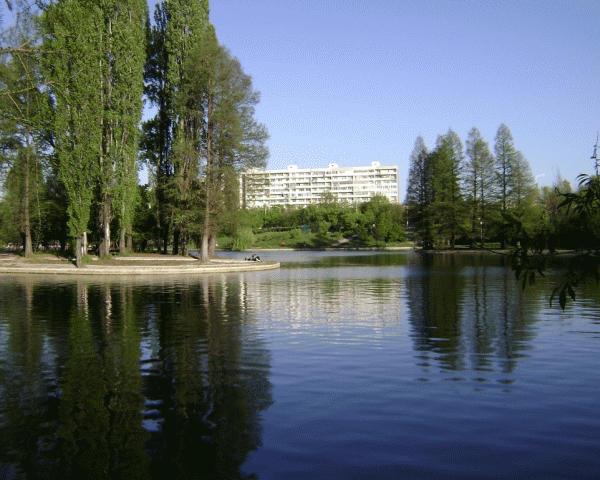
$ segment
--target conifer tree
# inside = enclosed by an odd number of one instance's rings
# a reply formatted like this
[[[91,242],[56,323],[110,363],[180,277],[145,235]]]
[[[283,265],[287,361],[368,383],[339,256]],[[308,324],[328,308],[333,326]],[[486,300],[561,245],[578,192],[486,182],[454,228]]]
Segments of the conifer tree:
[[[502,214],[507,212],[509,199],[514,188],[514,174],[516,150],[514,146],[513,138],[509,129],[505,124],[501,124],[496,134],[494,147],[495,155],[496,186]],[[505,239],[503,234],[501,237],[501,248],[505,248]]]
[[[537,195],[535,181],[528,161],[520,151],[515,151],[514,162],[512,170],[512,180],[511,178],[512,188],[508,200],[509,203],[518,213],[525,207],[528,200],[532,201],[532,195]]]
[[[487,223],[493,198],[494,182],[493,157],[489,149],[488,143],[484,140],[478,129],[474,127],[469,131],[466,143],[466,152],[467,160],[463,179],[471,213],[471,242],[473,246],[474,239],[480,238],[483,247],[485,241],[485,230],[488,226]]]
[[[430,160],[433,170],[432,188],[434,193],[433,200],[428,209],[428,215],[432,218],[432,222],[437,238],[446,238],[452,249],[455,245],[456,234],[461,225],[464,208],[464,202],[460,186],[460,176],[463,169],[464,156],[462,143],[458,135],[450,128],[448,133],[438,137],[436,148],[430,155]]]
[[[431,161],[432,157],[428,152],[422,136],[418,136],[415,142],[415,145],[410,158],[410,165],[407,189],[406,204],[409,226],[421,239],[425,248],[430,248],[433,242],[428,208],[433,201],[434,194],[433,187],[433,170]]]
[[[191,173],[200,172],[200,198],[196,197],[192,204],[202,210],[199,220],[200,228],[193,233],[201,240],[201,260],[207,261],[219,226],[236,220],[235,212],[239,209],[238,190],[239,192],[238,175],[243,169],[263,167],[268,154],[264,143],[268,137],[265,127],[254,120],[254,105],[259,101],[259,93],[253,89],[250,76],[244,73],[239,62],[222,46],[218,44],[214,30],[210,26],[190,57],[187,67],[187,79],[182,90],[184,96],[179,99],[184,103],[190,129],[186,136],[197,144],[196,158],[199,163],[195,167],[192,159],[184,164]],[[183,170],[178,179],[180,191],[193,180],[193,175],[187,180],[183,175],[187,170]]]

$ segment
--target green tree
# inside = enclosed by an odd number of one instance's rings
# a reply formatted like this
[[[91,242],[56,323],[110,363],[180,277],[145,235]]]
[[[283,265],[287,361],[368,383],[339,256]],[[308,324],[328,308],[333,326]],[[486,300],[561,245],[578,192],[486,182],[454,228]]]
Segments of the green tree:
[[[170,229],[170,212],[165,195],[165,186],[168,180],[173,174],[173,166],[170,158],[173,119],[172,118],[173,88],[169,82],[168,73],[168,52],[165,46],[168,11],[165,3],[158,3],[155,8],[154,17],[154,25],[147,24],[146,30],[147,40],[147,52],[144,70],[145,87],[144,92],[151,105],[156,108],[156,115],[142,124],[141,154],[149,168],[154,186],[153,190],[156,221],[157,246],[166,254]]]
[[[464,201],[460,186],[461,174],[463,170],[464,158],[463,147],[459,136],[450,128],[447,134],[438,137],[436,148],[430,155],[429,161],[433,170],[432,179],[432,187],[433,193],[426,212],[432,226],[432,233],[436,242],[444,240],[454,249],[457,233],[461,228],[464,215]]]
[[[432,158],[428,152],[421,135],[416,139],[414,148],[411,154],[406,199],[405,201],[407,212],[409,227],[418,237],[422,241],[424,248],[429,248],[433,246],[431,219],[428,215],[428,208],[433,199],[433,170],[431,162]]]
[[[189,214],[192,188],[198,177],[194,172],[198,162],[193,159],[197,146],[201,120],[200,111],[189,97],[189,89],[184,85],[191,80],[189,70],[191,52],[202,42],[208,28],[208,0],[167,0],[157,5],[155,12],[155,26],[148,30],[149,48],[145,70],[146,92],[152,104],[158,108],[154,118],[145,123],[143,149],[146,157],[154,171],[158,217],[158,231],[162,239],[164,254],[167,250],[170,228],[174,226],[173,241],[173,254],[179,253],[180,235],[186,236],[189,232],[181,231],[194,220]]]
[[[42,206],[45,194],[43,153],[46,147],[45,127],[46,109],[46,96],[43,92],[44,81],[39,68],[38,30],[35,24],[36,18],[31,10],[21,7],[20,12],[20,21],[13,27],[5,32],[5,38],[15,47],[6,49],[0,63],[0,75],[2,79],[0,83],[0,164],[10,170],[4,186],[7,193],[6,200],[14,213],[10,222],[20,233],[25,257],[32,254],[32,239],[34,229],[36,243],[41,241],[43,225]]]
[[[541,189],[540,196],[541,206],[543,210],[541,226],[542,230],[547,233],[550,238],[551,235],[551,243],[561,247],[560,236],[566,232],[570,226],[569,218],[570,214],[565,209],[560,207],[563,200],[562,195],[574,192],[569,181],[562,178],[559,173],[552,187],[546,186]]]
[[[46,189],[43,177],[43,168],[33,150],[29,146],[19,150],[4,183],[5,197],[5,202],[10,210],[10,217],[5,219],[19,234],[22,243],[25,256],[31,256],[33,249],[33,243],[37,244],[42,242],[43,231],[46,218]]]
[[[505,124],[501,124],[497,132],[495,139],[495,168],[497,188],[502,214],[506,214],[509,207],[510,197],[513,196],[513,191],[515,187],[516,177],[515,166],[517,153],[514,144],[513,138],[509,129]],[[505,248],[505,237],[501,234],[501,248]],[[520,179],[523,180],[523,174]]]
[[[365,210],[371,210],[373,213],[373,219],[374,225],[372,232],[373,236],[377,242],[381,241],[386,242],[396,240],[398,236],[398,223],[394,221],[394,217],[392,211],[392,205],[387,197],[382,195],[378,195],[362,205],[365,206]]]
[[[52,87],[54,147],[58,176],[64,186],[68,203],[67,208],[69,233],[75,244],[76,266],[82,266],[82,238],[87,232],[90,215],[90,208],[98,175],[98,158],[102,151],[103,113],[100,93],[103,89],[102,62],[104,58],[103,46],[104,20],[100,7],[92,1],[78,1],[60,0],[47,8],[43,16],[43,25],[48,37],[45,47],[44,74]]]
[[[477,128],[473,127],[469,132],[466,144],[466,152],[467,160],[463,179],[468,202],[470,209],[471,225],[470,234],[472,247],[476,238],[480,238],[482,248],[485,243],[485,237],[488,220],[492,220],[491,210],[493,202],[494,182],[493,157],[490,152],[488,145]]]
[[[528,161],[520,151],[515,151],[514,162],[512,170],[512,189],[508,197],[508,203],[519,212],[526,207],[529,200],[537,194],[537,189],[530,165]]]
[[[595,162],[596,170],[595,175],[582,174],[578,176],[579,188],[578,192],[567,191],[570,185],[559,178],[557,182],[565,190],[562,194],[557,187],[556,193],[562,200],[556,210],[566,216],[571,215],[567,224],[576,229],[576,241],[572,243],[575,248],[568,262],[566,271],[555,285],[550,300],[550,304],[557,296],[562,310],[566,307],[567,297],[576,300],[576,288],[583,283],[592,280],[598,283],[600,279],[600,180],[598,174],[598,165],[600,157],[599,146],[597,142],[592,158]],[[521,281],[524,289],[528,284],[534,283],[537,275],[543,275],[548,259],[560,253],[556,251],[559,242],[555,241],[556,233],[543,230],[536,233],[527,230],[519,220],[513,219],[511,223],[514,235],[519,237],[519,243],[512,253],[512,266],[517,280]],[[559,214],[553,219],[558,221]],[[558,236],[564,236],[563,232]]]
[[[226,223],[235,223],[239,206],[239,191],[238,176],[244,169],[263,167],[269,152],[264,144],[268,136],[265,127],[254,120],[254,107],[259,101],[259,94],[252,86],[251,77],[244,73],[238,60],[232,57],[227,49],[218,44],[214,30],[210,27],[201,38],[186,64],[186,79],[182,95],[183,102],[187,107],[194,133],[189,136],[191,141],[186,143],[189,152],[197,152],[190,165],[194,174],[189,178],[194,179],[195,172],[201,172],[199,193],[202,197],[196,200],[202,211],[198,235],[201,239],[200,259],[207,262],[219,229]]]
[[[544,218],[543,209],[540,199],[540,189],[535,185],[535,181],[528,161],[520,151],[516,151],[514,160],[512,185],[513,187],[509,197],[509,212],[521,219],[528,229],[540,229],[540,220]]]
[[[109,255],[111,241],[110,226],[112,220],[115,215],[120,229],[119,251],[125,253],[125,232],[131,228],[137,189],[137,179],[138,175],[137,158],[139,131],[138,126],[142,115],[143,71],[146,51],[145,46],[145,25],[148,15],[146,2],[142,0],[130,0],[126,2],[118,0],[101,2],[104,27],[101,47],[105,54],[99,58],[101,79],[100,102],[102,110],[101,127],[101,151],[98,157],[99,222],[101,232],[100,255]]]

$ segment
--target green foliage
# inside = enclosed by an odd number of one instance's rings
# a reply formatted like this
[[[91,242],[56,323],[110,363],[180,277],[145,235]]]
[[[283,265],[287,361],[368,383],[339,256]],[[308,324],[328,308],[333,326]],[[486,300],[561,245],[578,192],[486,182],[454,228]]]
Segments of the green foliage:
[[[597,283],[600,279],[600,236],[598,208],[600,204],[600,177],[581,174],[579,178],[579,193],[567,192],[558,195],[564,200],[558,205],[558,211],[564,210],[573,216],[572,223],[577,226],[581,249],[570,253],[566,272],[555,286],[550,298],[550,302],[557,298],[562,309],[566,309],[567,299],[576,300],[576,288],[583,283],[592,280]],[[549,229],[543,229],[532,235],[528,231],[516,218],[507,216],[507,231],[512,231],[513,235],[519,237],[519,243],[511,254],[513,270],[517,279],[522,282],[523,288],[535,282],[536,275],[543,275],[548,259],[557,255],[557,234]]]
[[[477,128],[472,128],[468,135],[465,151],[457,134],[451,129],[445,134],[438,137],[436,147],[433,151],[428,151],[421,136],[417,138],[410,160],[410,167],[405,205],[410,235],[426,248],[446,246],[453,248],[460,237],[468,239],[472,247],[479,242],[481,246],[490,241],[499,241],[504,247],[502,214],[511,212],[528,224],[539,224],[542,211],[538,202],[538,192],[534,186],[529,164],[522,154],[516,150],[508,127],[501,125],[496,136],[495,157],[491,154],[488,145]]]
[[[47,163],[44,153],[47,148],[47,137],[44,132],[47,127],[47,98],[45,92],[45,81],[40,71],[39,34],[35,24],[35,18],[29,9],[22,5],[17,25],[7,31],[7,36],[18,48],[4,50],[0,63],[0,154],[0,168],[8,171],[3,187],[5,191],[5,201],[9,204],[13,214],[10,224],[21,236],[25,256],[31,256],[33,249],[33,245],[43,241],[45,193],[44,177],[47,173]]]
[[[473,128],[469,133],[466,144],[467,166],[464,179],[466,187],[467,197],[469,201],[471,222],[470,235],[472,239],[479,238],[483,246],[486,235],[486,230],[495,219],[492,213],[492,208],[494,192],[494,182],[493,157],[489,150],[488,144],[483,138],[477,128]]]
[[[424,142],[423,138],[420,136],[416,139],[414,148],[411,154],[406,199],[405,201],[407,209],[408,222],[411,230],[421,241],[426,249],[433,246],[430,221],[427,210],[432,201],[433,195],[433,170],[430,156]]]
[[[102,105],[100,93],[104,88],[102,81],[102,63],[103,59],[102,36],[104,29],[104,19],[100,7],[80,1],[60,1],[48,7],[43,16],[43,24],[47,39],[44,49],[43,70],[52,87],[54,148],[58,176],[66,192],[69,233],[74,243],[86,232],[90,217],[90,209],[98,174],[98,156],[102,149]],[[81,261],[81,253],[77,250],[77,266]]]
[[[232,250],[237,251],[243,251],[253,244],[254,236],[251,228],[247,227],[244,227],[237,229],[232,246]]]
[[[261,239],[270,240],[277,246],[277,240],[286,242],[286,246],[304,247],[305,241],[308,247],[331,245],[338,242],[345,237],[356,237],[358,242],[363,245],[402,242],[407,238],[403,227],[404,221],[404,208],[400,205],[392,204],[386,196],[377,196],[372,199],[359,205],[351,206],[343,205],[336,202],[326,202],[310,205],[303,209],[274,207],[267,210],[256,209],[256,213],[262,212],[264,229],[274,229],[269,233],[261,233]]]
[[[189,49],[180,69],[180,87],[175,98],[175,105],[179,114],[172,153],[174,172],[173,178],[167,184],[167,198],[175,207],[173,219],[177,228],[188,232],[193,225],[197,225],[196,237],[201,238],[201,260],[208,260],[208,241],[220,229],[239,223],[238,174],[243,169],[263,166],[268,153],[264,143],[268,137],[266,129],[253,119],[254,107],[259,99],[259,93],[252,88],[251,77],[244,73],[238,60],[231,56],[228,50],[218,43],[213,29],[209,26],[204,31],[196,33],[196,41],[189,45]]]
[[[16,243],[21,242],[20,234],[14,224],[14,219],[11,207],[7,202],[0,202],[0,246],[10,243]]]
[[[153,196],[147,185],[137,185],[138,193],[138,200],[135,204],[133,219],[132,234],[133,248],[140,251],[145,251],[149,244],[156,236],[156,218],[154,213]]]

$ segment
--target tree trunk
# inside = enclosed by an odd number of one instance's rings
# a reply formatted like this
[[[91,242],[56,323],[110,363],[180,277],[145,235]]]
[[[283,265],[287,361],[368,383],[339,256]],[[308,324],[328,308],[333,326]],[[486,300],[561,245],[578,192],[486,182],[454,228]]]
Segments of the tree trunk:
[[[125,228],[122,227],[120,230],[119,243],[119,253],[122,255],[126,254],[125,235]]]
[[[109,200],[106,197],[102,206],[101,217],[101,240],[99,250],[99,256],[110,256],[110,213],[108,203]]]
[[[82,240],[81,248],[80,248],[82,256],[86,255],[88,250],[87,232],[83,232],[82,237],[81,236]]]
[[[78,237],[76,241],[75,252],[76,259],[76,263],[75,264],[77,268],[81,268],[83,266],[82,255],[82,237]]]
[[[179,238],[181,238],[180,242],[181,246],[181,254],[182,256],[186,256],[187,254],[187,236],[188,235],[184,234]]]
[[[207,228],[205,228],[204,231],[202,238],[200,260],[203,262],[209,262],[209,238],[210,234]]]
[[[178,229],[175,229],[173,235],[173,242],[172,255],[178,255],[179,253],[179,241],[180,233]]]
[[[157,207],[156,210],[155,214],[156,222],[156,249],[157,253],[160,253],[162,248],[161,249],[162,243],[162,232],[160,216],[160,211]]]
[[[23,247],[24,256],[28,257],[32,255],[31,229],[30,222],[29,188],[30,162],[30,150],[28,145],[26,152],[26,156],[23,199],[24,217]]]
[[[165,225],[162,232],[163,234],[163,254],[165,254],[165,256],[168,252],[168,248],[169,230],[168,225]]]
[[[209,241],[209,256],[213,256],[215,255],[216,243],[216,234],[211,234]]]
[[[123,225],[125,216],[125,202],[122,202],[121,209],[121,226],[119,234],[119,254],[123,256],[126,252],[125,235],[125,229]]]
[[[127,229],[126,245],[126,249],[130,250],[131,252],[133,249],[132,231],[132,227],[130,224]]]

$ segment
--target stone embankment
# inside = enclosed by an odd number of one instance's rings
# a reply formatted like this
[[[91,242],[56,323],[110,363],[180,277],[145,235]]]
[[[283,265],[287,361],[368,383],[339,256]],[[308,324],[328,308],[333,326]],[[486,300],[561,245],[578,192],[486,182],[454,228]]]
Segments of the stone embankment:
[[[49,256],[37,261],[26,260],[17,255],[3,254],[0,258],[0,274],[34,274],[57,275],[186,275],[246,272],[277,269],[281,267],[279,262],[265,262],[241,261],[230,259],[214,259],[206,263],[190,257],[114,257],[109,264],[103,264],[93,260],[80,268],[75,267],[74,262]]]

